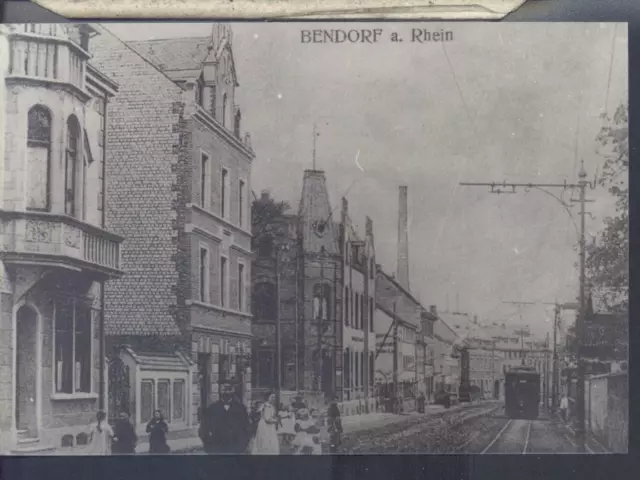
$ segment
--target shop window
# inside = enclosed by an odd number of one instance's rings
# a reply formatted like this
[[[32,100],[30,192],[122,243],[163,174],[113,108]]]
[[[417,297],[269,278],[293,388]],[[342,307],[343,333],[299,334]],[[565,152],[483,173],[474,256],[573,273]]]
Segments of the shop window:
[[[171,415],[170,384],[170,380],[158,380],[157,387],[157,410],[161,410],[160,411],[168,422],[172,421],[171,420]]]
[[[92,347],[91,324],[92,311],[88,305],[74,299],[69,299],[55,303],[55,389],[57,393],[91,392],[91,357]]]
[[[140,419],[142,423],[146,423],[150,421],[153,416],[155,408],[155,382],[152,380],[143,380],[141,383],[141,417]]]

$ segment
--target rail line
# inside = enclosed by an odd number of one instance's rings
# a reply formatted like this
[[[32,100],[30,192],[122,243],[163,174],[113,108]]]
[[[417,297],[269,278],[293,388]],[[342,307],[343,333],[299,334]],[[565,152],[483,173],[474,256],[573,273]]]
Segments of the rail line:
[[[533,421],[528,420],[525,428],[517,428],[519,427],[513,419],[509,419],[505,425],[501,429],[486,447],[482,450],[481,454],[486,454],[497,444],[501,441],[507,431],[511,433],[512,431],[520,436],[519,430],[524,430],[524,438],[523,445],[521,448],[521,454],[526,454],[529,446],[532,425]],[[508,444],[515,446],[521,442],[511,442]],[[503,453],[518,453],[513,451]],[[512,429],[509,427],[516,427]]]

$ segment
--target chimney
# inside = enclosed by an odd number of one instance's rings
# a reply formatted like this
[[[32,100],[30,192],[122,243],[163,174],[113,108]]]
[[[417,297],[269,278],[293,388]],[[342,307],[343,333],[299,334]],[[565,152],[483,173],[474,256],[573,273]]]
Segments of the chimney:
[[[399,186],[399,207],[397,257],[397,282],[410,293],[409,280],[409,268],[408,235],[408,186]]]
[[[438,314],[436,305],[430,305],[429,310],[431,314],[437,317]]]

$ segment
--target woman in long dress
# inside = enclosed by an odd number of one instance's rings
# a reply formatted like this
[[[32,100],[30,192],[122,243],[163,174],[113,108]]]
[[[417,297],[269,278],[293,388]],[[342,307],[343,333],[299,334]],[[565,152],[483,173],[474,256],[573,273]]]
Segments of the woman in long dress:
[[[251,453],[255,455],[280,454],[279,442],[277,432],[277,427],[280,421],[275,406],[275,394],[270,394],[267,401],[263,405],[261,411],[261,416],[253,443]]]
[[[97,411],[97,423],[91,426],[90,455],[111,455],[111,445],[114,434],[113,430],[110,425],[106,421],[106,415],[104,411]]]

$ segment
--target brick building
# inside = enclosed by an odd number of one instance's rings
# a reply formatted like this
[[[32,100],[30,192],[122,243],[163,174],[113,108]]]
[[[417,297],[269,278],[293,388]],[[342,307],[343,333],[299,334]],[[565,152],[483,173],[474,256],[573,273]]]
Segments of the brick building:
[[[116,94],[117,85],[88,63],[90,37],[98,33],[86,25],[27,24],[0,26],[1,116],[4,149],[0,153],[0,171],[4,177],[0,189],[0,361],[0,451],[36,453],[48,449],[87,444],[88,426],[105,402],[104,364],[102,355],[104,286],[123,274],[120,256],[122,238],[105,226],[105,149],[108,153],[104,124],[109,99]]]
[[[298,215],[288,215],[280,223],[280,245],[268,245],[259,248],[254,266],[254,372],[253,383],[262,391],[276,386],[276,360],[275,323],[279,315],[281,328],[281,385],[285,393],[303,390],[320,403],[332,395],[345,400],[368,395],[369,386],[373,384],[373,367],[375,335],[372,327],[375,289],[375,253],[372,221],[367,217],[363,238],[358,234],[348,212],[348,202],[343,198],[340,220],[334,222],[324,172],[316,170],[306,170],[304,176]]]
[[[211,36],[124,43],[101,26],[103,33],[94,44],[94,63],[120,84],[119,96],[113,101],[107,126],[111,144],[107,166],[108,189],[107,224],[127,238],[123,246],[123,257],[127,262],[127,275],[107,289],[106,321],[110,352],[118,353],[110,364],[110,415],[128,409],[141,430],[155,409],[162,409],[173,429],[197,425],[200,407],[217,400],[220,381],[230,379],[236,382],[238,395],[246,402],[250,395],[248,360],[251,350],[251,317],[249,301],[251,276],[250,177],[253,155],[248,136],[241,137],[241,113],[234,101],[237,79],[233,57],[231,28],[226,25],[213,25]]]

